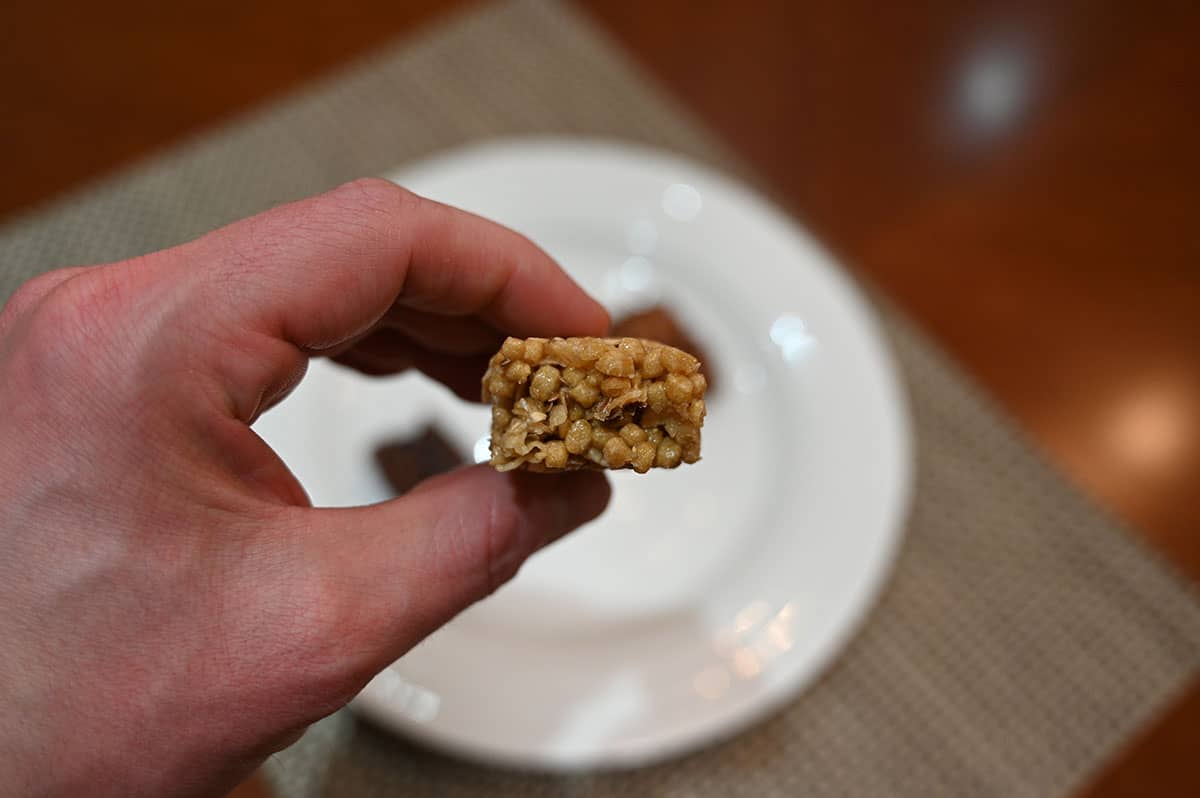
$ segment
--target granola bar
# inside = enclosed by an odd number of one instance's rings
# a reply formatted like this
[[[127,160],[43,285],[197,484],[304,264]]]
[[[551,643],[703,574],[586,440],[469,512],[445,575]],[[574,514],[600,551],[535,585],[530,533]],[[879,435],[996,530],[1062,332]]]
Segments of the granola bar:
[[[701,361],[700,373],[704,374],[708,385],[707,396],[713,396],[717,381],[713,372],[713,365],[699,344],[668,307],[661,305],[655,305],[614,320],[611,335],[619,337],[629,337],[650,339],[691,353]]]
[[[708,385],[697,358],[683,351],[651,340],[627,338],[508,338],[491,360],[483,379],[483,400],[492,403],[491,465],[503,471],[521,467],[538,472],[586,468],[633,469],[639,473],[696,462],[700,458],[701,428],[706,412],[704,397]]]

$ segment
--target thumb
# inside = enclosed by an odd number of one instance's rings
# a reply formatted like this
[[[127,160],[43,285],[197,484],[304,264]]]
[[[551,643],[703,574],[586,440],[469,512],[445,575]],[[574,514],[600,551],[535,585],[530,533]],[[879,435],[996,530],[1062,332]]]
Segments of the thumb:
[[[609,483],[600,473],[588,471],[561,474],[499,473],[483,465],[463,469],[429,480],[404,497],[368,507],[296,510],[309,515],[306,523],[335,603],[341,608],[337,634],[349,636],[347,650],[361,652],[366,661],[357,664],[374,675],[472,603],[484,597],[512,578],[529,555],[603,512],[610,495]]]

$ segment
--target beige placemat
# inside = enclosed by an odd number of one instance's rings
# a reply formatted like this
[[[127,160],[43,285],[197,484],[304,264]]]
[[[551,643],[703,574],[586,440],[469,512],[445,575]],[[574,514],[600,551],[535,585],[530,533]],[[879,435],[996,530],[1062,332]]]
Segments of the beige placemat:
[[[559,777],[516,774],[468,765],[421,750],[362,724],[344,711],[325,721],[267,766],[281,794],[289,796],[471,796],[1061,795],[1087,778],[1104,758],[1200,669],[1200,601],[1179,579],[1047,467],[1015,428],[932,345],[886,308],[883,319],[910,389],[918,449],[918,488],[907,544],[882,603],[841,661],[808,693],[772,720],[731,742],[673,763],[630,773]],[[407,160],[483,137],[543,133],[614,137],[666,147],[729,168],[732,160],[577,13],[553,3],[527,0],[486,6],[448,20],[304,91],[0,229],[0,298],[28,276],[55,266],[115,259],[170,245],[233,219],[360,175],[387,172]]]

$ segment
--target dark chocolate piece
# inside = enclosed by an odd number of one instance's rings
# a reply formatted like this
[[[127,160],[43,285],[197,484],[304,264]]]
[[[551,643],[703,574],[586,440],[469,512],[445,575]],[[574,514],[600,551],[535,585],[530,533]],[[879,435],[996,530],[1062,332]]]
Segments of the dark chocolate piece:
[[[386,441],[375,450],[375,462],[397,495],[405,494],[423,480],[450,471],[466,462],[462,455],[432,423],[415,437]]]

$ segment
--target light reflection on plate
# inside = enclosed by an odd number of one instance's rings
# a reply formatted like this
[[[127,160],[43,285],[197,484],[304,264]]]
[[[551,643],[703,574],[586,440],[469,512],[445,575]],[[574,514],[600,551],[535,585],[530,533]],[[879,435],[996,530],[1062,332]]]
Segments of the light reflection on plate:
[[[611,144],[534,139],[484,146],[416,165],[395,178],[416,191],[502,221],[534,239],[617,314],[667,300],[704,347],[728,386],[710,402],[702,462],[673,472],[614,473],[614,500],[604,517],[531,560],[512,584],[457,618],[366,687],[353,706],[387,726],[448,750],[488,761],[549,769],[635,765],[677,754],[739,731],[795,696],[837,655],[870,606],[897,548],[911,482],[905,404],[869,310],[826,254],[778,212],[737,184],[676,158]],[[488,410],[469,406],[416,376],[375,382],[318,361],[294,397],[259,422],[258,429],[281,453],[319,504],[345,504],[382,499],[365,455],[376,440],[433,412],[463,450],[483,454]],[[344,420],[336,442],[299,434],[331,416]]]

